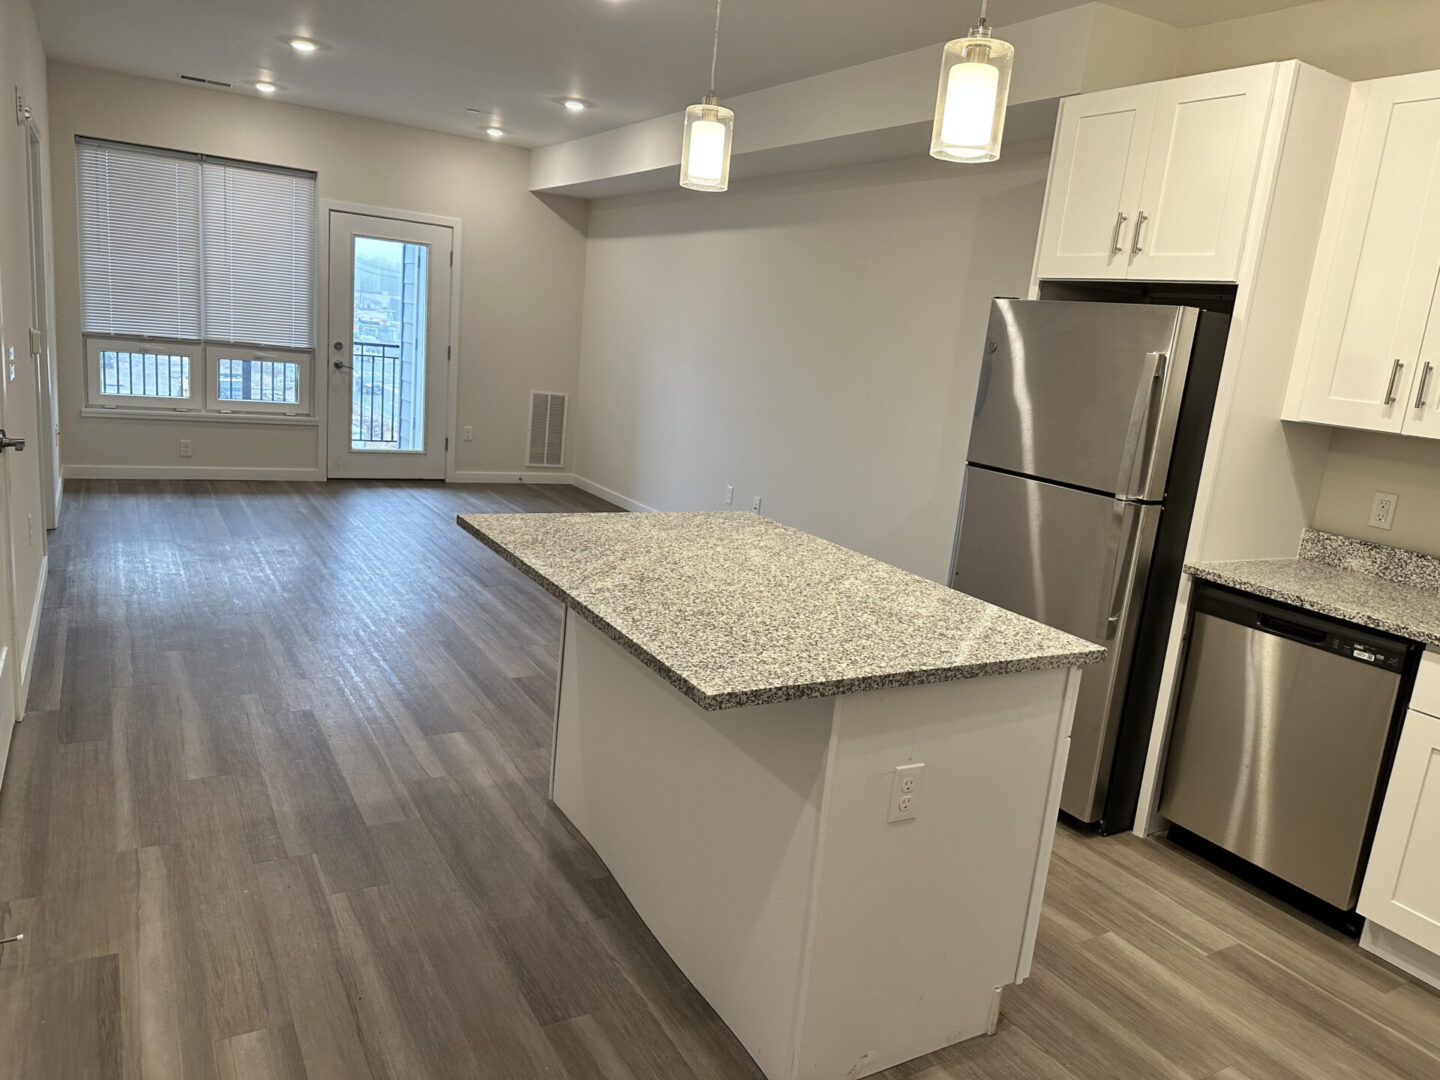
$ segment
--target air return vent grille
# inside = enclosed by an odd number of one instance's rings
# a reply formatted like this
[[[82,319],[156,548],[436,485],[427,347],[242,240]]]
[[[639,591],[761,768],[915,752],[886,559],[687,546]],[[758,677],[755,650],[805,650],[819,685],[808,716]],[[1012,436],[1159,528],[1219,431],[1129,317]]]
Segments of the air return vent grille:
[[[197,84],[225,88],[233,88],[232,83],[225,81],[194,75],[181,73],[179,76],[180,80]]]
[[[531,397],[527,465],[538,467],[561,467],[563,463],[565,426],[568,394],[533,391]]]

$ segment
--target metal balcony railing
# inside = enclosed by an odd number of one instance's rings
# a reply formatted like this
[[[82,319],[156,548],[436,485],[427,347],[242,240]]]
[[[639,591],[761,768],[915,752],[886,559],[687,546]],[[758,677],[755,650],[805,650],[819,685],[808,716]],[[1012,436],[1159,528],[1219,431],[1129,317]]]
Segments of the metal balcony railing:
[[[400,345],[357,341],[353,345],[352,444],[370,444],[375,447],[388,446],[399,447],[402,435],[401,426],[402,388],[406,372]]]

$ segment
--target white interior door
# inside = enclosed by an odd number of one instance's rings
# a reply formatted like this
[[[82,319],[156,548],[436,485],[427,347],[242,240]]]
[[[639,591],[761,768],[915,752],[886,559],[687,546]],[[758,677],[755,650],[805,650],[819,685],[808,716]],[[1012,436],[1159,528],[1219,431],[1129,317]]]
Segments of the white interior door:
[[[322,349],[328,381],[328,476],[335,477],[418,479],[445,478],[449,381],[451,284],[454,232],[447,226],[333,210],[329,211],[329,338]]]
[[[7,447],[0,451],[0,505],[6,508],[0,515],[0,781],[3,777],[18,706],[17,699],[19,658],[16,647],[14,607],[13,603],[15,574],[12,539],[15,502],[10,496],[14,486],[11,482],[12,471],[18,467],[16,447]],[[0,350],[4,350],[5,370],[0,376],[0,433],[4,428],[5,420],[13,389],[20,385],[8,378],[8,359],[14,344],[4,321],[3,306],[0,306]],[[8,410],[12,416],[19,410]]]

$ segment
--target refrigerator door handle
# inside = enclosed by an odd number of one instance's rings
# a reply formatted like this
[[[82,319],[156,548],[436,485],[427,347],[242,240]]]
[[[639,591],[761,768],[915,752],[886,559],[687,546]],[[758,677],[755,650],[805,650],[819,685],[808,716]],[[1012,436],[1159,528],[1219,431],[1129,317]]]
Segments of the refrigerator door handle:
[[[1135,478],[1136,468],[1149,454],[1142,454],[1140,445],[1147,426],[1156,382],[1163,378],[1167,359],[1166,354],[1158,351],[1146,353],[1142,377],[1139,381],[1124,441],[1115,490],[1121,497],[1133,497],[1138,486]]]
[[[1108,579],[1109,583],[1104,595],[1108,600],[1099,625],[1099,639],[1103,642],[1112,640],[1117,632],[1123,613],[1128,590],[1129,564],[1131,560],[1133,543],[1137,530],[1133,527],[1125,528],[1124,518],[1132,505],[1118,499],[1114,502],[1113,512],[1116,519],[1117,536]]]

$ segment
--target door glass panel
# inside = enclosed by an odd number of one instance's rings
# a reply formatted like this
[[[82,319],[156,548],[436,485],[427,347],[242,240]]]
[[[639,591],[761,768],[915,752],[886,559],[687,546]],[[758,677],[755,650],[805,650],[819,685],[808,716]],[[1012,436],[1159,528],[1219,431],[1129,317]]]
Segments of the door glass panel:
[[[423,452],[425,448],[426,315],[428,292],[428,246],[358,235],[353,243],[353,366],[351,416],[351,446],[353,450]]]

